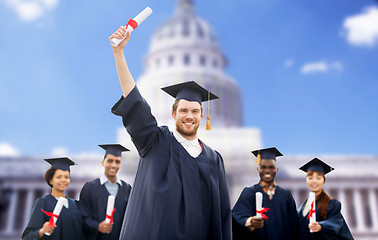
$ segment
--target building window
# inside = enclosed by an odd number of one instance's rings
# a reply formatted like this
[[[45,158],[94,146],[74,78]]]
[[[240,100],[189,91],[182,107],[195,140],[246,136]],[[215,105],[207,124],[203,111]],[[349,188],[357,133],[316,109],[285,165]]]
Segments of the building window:
[[[169,66],[173,65],[174,61],[174,59],[173,55],[170,55],[168,58],[168,65],[171,65]]]
[[[184,64],[187,65],[191,64],[190,63],[190,58],[189,54],[185,54],[184,57],[183,61],[184,59]]]
[[[182,27],[182,32],[183,36],[189,36],[189,22],[187,21],[183,21],[183,26],[182,24],[183,29]]]
[[[206,64],[206,59],[204,55],[201,55],[200,58],[200,64],[201,66],[205,66]]]
[[[213,67],[216,68],[218,67],[218,62],[215,58],[213,61]]]
[[[196,28],[197,26],[197,33],[198,37],[203,38],[204,34],[204,32],[200,24],[198,22]]]

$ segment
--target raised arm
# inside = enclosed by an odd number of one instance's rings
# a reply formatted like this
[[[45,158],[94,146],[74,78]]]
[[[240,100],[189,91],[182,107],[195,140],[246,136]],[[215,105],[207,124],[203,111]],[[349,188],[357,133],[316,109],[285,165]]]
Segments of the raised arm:
[[[132,90],[135,86],[135,82],[129,69],[124,55],[124,48],[129,40],[131,35],[130,32],[126,32],[126,27],[121,26],[118,30],[109,37],[109,40],[116,38],[121,39],[126,36],[126,38],[116,47],[111,46],[113,50],[114,59],[115,59],[118,76],[123,93],[123,96],[126,97]]]

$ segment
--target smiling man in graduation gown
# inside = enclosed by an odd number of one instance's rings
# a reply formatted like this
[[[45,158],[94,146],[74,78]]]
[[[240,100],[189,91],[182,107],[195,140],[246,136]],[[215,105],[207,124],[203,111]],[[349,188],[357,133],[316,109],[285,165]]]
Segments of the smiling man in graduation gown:
[[[218,98],[194,82],[188,82],[164,88],[166,92],[177,99],[172,108],[172,115],[176,123],[176,131],[171,132],[166,125],[159,128],[148,104],[140,94],[126,63],[123,49],[130,37],[128,32],[126,39],[117,47],[113,49],[118,75],[123,92],[123,96],[112,109],[113,113],[122,117],[124,125],[137,149],[140,156],[140,160],[134,186],[126,212],[121,233],[120,239],[231,239],[231,220],[230,205],[223,160],[219,153],[210,148],[197,137],[197,130],[203,116],[201,102]],[[110,37],[122,38],[125,34],[125,29],[122,27]]]
[[[89,240],[101,239],[118,240],[126,207],[128,202],[129,195],[131,190],[131,186],[117,177],[117,173],[120,168],[122,160],[122,151],[129,151],[128,149],[119,144],[109,144],[107,145],[98,145],[106,150],[102,164],[104,168],[104,173],[101,177],[86,183],[81,190],[79,205],[83,214],[84,224],[84,232]],[[113,219],[113,223],[105,223],[108,196],[110,195],[115,196]]]
[[[296,207],[294,200],[290,192],[277,185],[274,180],[278,170],[276,160],[276,156],[283,156],[275,147],[258,150],[252,152],[257,158],[258,170],[260,177],[260,182],[253,186],[244,188],[232,211],[233,223],[233,233],[234,239],[250,239],[273,240],[293,240],[298,239],[298,223]],[[265,209],[262,214],[262,218],[256,217],[256,200],[255,196],[256,192],[261,192],[263,196],[262,207]]]

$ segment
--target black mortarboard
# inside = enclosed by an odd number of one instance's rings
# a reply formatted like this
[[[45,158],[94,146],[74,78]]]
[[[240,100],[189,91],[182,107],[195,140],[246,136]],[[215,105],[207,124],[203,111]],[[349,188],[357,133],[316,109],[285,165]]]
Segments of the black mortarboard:
[[[260,165],[261,159],[272,159],[276,160],[276,157],[280,156],[284,156],[274,147],[270,147],[272,148],[268,148],[257,150],[252,151],[252,152],[257,158],[256,162],[259,166]]]
[[[169,86],[162,88],[161,89],[173,97],[177,100],[182,99],[189,101],[195,101],[201,103],[205,101],[216,99],[220,98],[210,92],[199,85],[194,81],[189,81],[187,82],[181,83]]]
[[[314,171],[321,172],[325,174],[329,173],[330,171],[334,170],[334,168],[325,163],[319,159],[317,158],[315,158],[313,159],[301,167],[299,169],[305,172],[310,171]]]
[[[54,158],[44,159],[49,163],[50,163],[53,168],[58,169],[65,171],[71,170],[70,169],[70,165],[75,165],[75,163],[73,161],[66,157],[62,157],[60,158]]]
[[[183,99],[189,101],[195,101],[200,103],[200,104],[205,101],[213,100],[214,99],[218,99],[219,97],[202,87],[194,81],[189,81],[187,82],[181,83],[169,86],[162,88],[161,89],[173,97],[177,100]],[[210,117],[208,115],[207,119],[206,129],[209,130],[211,129],[210,121]],[[209,115],[209,104],[208,106],[208,113]]]
[[[107,154],[111,154],[118,157],[119,156],[121,156],[122,152],[125,151],[130,151],[130,150],[126,148],[119,144],[105,144],[103,145],[98,145],[106,151],[105,155]]]

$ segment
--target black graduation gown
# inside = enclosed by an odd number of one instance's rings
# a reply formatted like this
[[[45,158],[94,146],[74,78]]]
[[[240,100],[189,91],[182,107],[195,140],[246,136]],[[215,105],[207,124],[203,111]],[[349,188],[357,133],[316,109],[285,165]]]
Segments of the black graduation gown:
[[[113,225],[112,230],[110,234],[104,234],[98,231],[98,227],[99,223],[105,220],[106,216],[107,201],[109,194],[105,186],[100,184],[100,179],[98,178],[85,184],[82,189],[80,195],[79,207],[82,212],[84,221],[84,232],[88,240],[105,239],[118,240],[121,229],[123,219],[129,196],[131,190],[131,186],[125,182],[121,180],[123,186],[119,186],[118,192],[115,201],[114,208],[116,209],[113,215]]]
[[[290,192],[278,186],[277,186],[272,201],[269,197],[258,184],[253,186],[244,188],[232,211],[233,223],[233,235],[234,239],[250,239],[273,240],[291,240],[298,239],[298,222],[295,202]],[[263,228],[250,231],[245,227],[245,223],[248,218],[256,215],[256,206],[255,193],[260,191],[263,195],[263,200],[262,207],[269,208],[268,212],[264,213],[269,219],[265,220]]]
[[[299,224],[300,226],[301,239],[316,240],[353,240],[353,237],[341,213],[341,203],[335,199],[330,199],[327,209],[327,218],[323,219],[320,214],[320,210],[318,208],[316,211],[316,218],[318,223],[322,226],[322,231],[315,233],[310,233],[308,226],[309,222],[307,218],[308,212],[306,216],[303,216],[303,210],[306,204],[307,200],[302,204],[298,211]]]
[[[60,214],[56,222],[56,226],[51,236],[44,235],[41,239],[70,240],[80,240],[85,239],[82,230],[82,216],[77,203],[76,200],[67,197],[69,208],[63,207]],[[37,199],[33,206],[30,219],[22,235],[22,239],[27,240],[37,240],[38,238],[39,231],[42,227],[44,223],[49,221],[51,217],[47,216],[41,209],[48,212],[53,212],[54,209],[57,202],[57,199],[50,194]]]
[[[120,239],[194,239],[198,240],[205,239],[231,239],[231,223],[230,204],[223,161],[219,153],[211,149],[204,144],[201,154],[194,159],[175,138],[166,126],[158,127],[155,119],[148,104],[141,96],[136,86],[125,99],[121,98],[112,109],[114,114],[122,116],[123,122],[135,145],[141,158],[139,163],[134,185],[126,212],[121,232]]]

